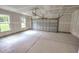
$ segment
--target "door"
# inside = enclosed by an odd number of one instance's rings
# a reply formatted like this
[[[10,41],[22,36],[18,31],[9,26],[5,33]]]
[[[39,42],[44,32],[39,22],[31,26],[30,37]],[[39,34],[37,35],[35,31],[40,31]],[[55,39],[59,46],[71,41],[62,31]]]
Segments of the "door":
[[[32,29],[35,30],[47,31],[52,32],[57,32],[57,27],[58,23],[57,25],[57,20],[47,19],[33,19],[32,22]]]

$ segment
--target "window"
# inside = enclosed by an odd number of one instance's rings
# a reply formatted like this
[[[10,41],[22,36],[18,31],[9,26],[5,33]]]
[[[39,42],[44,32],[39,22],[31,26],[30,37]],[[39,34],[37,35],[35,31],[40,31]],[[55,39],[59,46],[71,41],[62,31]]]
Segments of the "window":
[[[3,32],[10,31],[10,17],[7,15],[0,15],[0,32]]]
[[[21,28],[25,28],[26,26],[26,19],[27,18],[23,17],[21,19]]]

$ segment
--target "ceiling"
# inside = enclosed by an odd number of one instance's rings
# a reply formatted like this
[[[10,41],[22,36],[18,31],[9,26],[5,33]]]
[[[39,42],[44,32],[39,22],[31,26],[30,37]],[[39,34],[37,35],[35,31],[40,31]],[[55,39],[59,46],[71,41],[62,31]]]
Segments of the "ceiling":
[[[79,9],[79,6],[77,5],[0,5],[0,8],[8,10],[18,12],[16,13],[21,13],[26,15],[33,16],[32,11],[34,8],[39,8],[39,10],[37,10],[37,14],[41,16],[42,15],[44,15],[46,17],[59,17],[57,16],[63,14],[67,13],[71,13],[76,10]]]

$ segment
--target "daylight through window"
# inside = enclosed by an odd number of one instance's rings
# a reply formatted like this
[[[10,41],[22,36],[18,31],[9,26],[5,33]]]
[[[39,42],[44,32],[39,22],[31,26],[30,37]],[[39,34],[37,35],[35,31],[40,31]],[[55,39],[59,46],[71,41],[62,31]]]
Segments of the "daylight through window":
[[[10,31],[10,16],[8,15],[0,15],[0,32],[3,32]]]

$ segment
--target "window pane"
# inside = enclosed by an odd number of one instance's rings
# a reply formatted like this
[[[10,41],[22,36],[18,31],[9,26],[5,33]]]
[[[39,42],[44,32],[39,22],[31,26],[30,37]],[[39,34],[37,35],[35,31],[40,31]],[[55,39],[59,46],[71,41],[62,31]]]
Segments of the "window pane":
[[[0,32],[10,31],[10,19],[8,15],[0,15]]]
[[[9,16],[5,15],[0,15],[0,22],[4,23],[2,22],[7,23],[9,22]]]
[[[21,25],[22,28],[25,28],[26,26],[23,22]]]
[[[0,28],[1,32],[8,31],[10,30],[9,24],[0,24]]]
[[[21,28],[25,28],[26,26],[26,21],[25,17],[22,17],[21,20]]]

